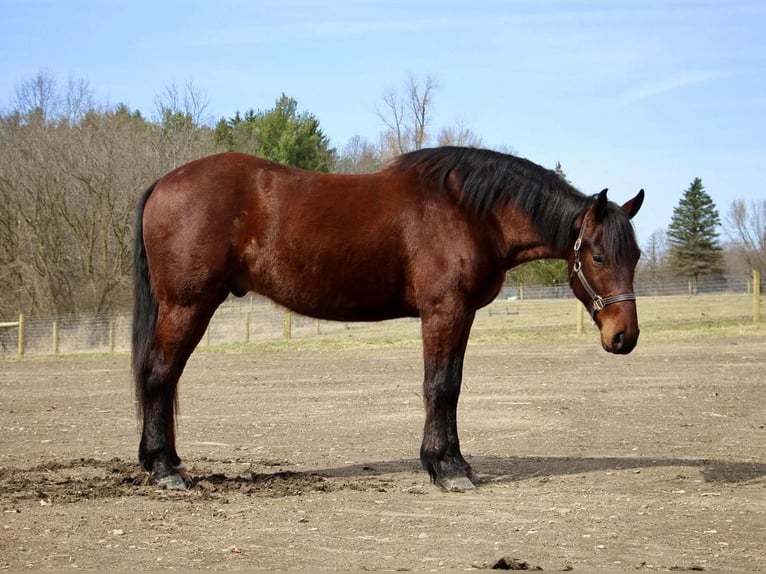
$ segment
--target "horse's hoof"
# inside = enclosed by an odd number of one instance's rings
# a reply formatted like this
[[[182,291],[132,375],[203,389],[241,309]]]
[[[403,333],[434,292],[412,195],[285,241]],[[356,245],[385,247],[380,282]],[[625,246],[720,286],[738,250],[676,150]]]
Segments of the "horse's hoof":
[[[474,483],[467,477],[461,476],[455,477],[448,477],[437,480],[437,483],[442,489],[448,492],[463,492],[475,489]]]
[[[188,490],[189,485],[179,473],[174,473],[158,478],[150,478],[150,484],[166,490]]]
[[[183,462],[173,468],[178,474],[184,483],[187,488],[191,488],[194,482],[194,479],[188,471],[187,467]]]

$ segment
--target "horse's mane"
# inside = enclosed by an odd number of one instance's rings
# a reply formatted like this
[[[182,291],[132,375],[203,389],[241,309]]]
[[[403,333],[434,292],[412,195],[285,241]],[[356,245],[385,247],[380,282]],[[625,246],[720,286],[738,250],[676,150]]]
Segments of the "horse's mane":
[[[572,246],[577,232],[575,225],[577,219],[594,199],[583,194],[554,171],[547,169],[524,158],[483,149],[447,146],[420,150],[404,154],[394,159],[389,167],[400,170],[419,169],[422,178],[432,180],[436,177],[440,190],[447,191],[450,181],[456,178],[459,188],[457,192],[460,203],[477,214],[485,214],[497,207],[511,203],[527,214],[543,237],[556,249],[565,250]],[[609,255],[620,258],[628,255],[627,249],[633,250],[635,239],[632,228],[625,216],[616,213],[620,208],[610,203],[604,222],[605,247]]]

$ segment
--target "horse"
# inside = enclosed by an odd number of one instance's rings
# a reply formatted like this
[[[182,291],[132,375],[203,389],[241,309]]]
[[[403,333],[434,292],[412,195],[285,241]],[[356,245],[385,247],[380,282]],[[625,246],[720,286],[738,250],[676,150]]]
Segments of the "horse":
[[[449,491],[469,490],[481,481],[460,451],[457,420],[464,356],[475,313],[497,297],[509,268],[534,260],[553,257],[567,260],[572,292],[588,309],[600,331],[601,344],[608,353],[627,354],[636,346],[639,334],[633,279],[640,253],[631,221],[643,202],[644,190],[621,206],[608,200],[606,189],[592,196],[583,194],[556,173],[521,157],[475,148],[443,147],[423,149],[398,156],[377,172],[362,174],[327,174],[290,167],[234,151],[193,160],[161,177],[144,192],[136,207],[132,365],[141,435],[138,457],[150,484],[172,489],[186,489],[194,483],[176,451],[175,422],[178,380],[217,307],[230,296],[255,292],[296,313],[320,319],[353,322],[416,316],[421,322],[424,373],[423,388],[425,419],[419,457],[432,482]]]

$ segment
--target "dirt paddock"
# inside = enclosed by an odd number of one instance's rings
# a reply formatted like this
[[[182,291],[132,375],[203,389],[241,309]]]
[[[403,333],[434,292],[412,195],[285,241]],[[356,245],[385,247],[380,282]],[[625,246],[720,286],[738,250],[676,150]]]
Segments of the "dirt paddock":
[[[469,344],[459,416],[462,450],[484,481],[474,492],[445,494],[430,484],[417,459],[423,420],[420,348],[416,343],[361,345],[329,349],[295,344],[279,348],[195,353],[189,364],[180,389],[179,451],[196,479],[194,489],[181,493],[158,491],[148,486],[136,463],[138,438],[127,355],[6,360],[0,363],[0,507],[0,567],[4,569],[220,569],[459,570],[488,567],[506,556],[546,570],[766,570],[766,334],[762,329],[652,338],[645,334],[633,355],[617,358],[601,351],[594,335],[555,342],[478,340]]]

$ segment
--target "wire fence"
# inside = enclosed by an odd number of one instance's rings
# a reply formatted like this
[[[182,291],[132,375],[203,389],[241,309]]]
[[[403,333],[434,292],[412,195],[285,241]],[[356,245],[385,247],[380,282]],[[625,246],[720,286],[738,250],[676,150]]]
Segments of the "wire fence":
[[[378,323],[348,323],[317,320],[291,313],[260,296],[250,294],[243,298],[228,300],[217,310],[200,342],[201,346],[211,346],[297,338],[305,338],[344,333],[357,337],[418,336],[420,327],[418,319],[400,319]],[[755,273],[753,277],[744,276],[711,279],[694,283],[688,281],[638,282],[634,285],[638,298],[639,319],[643,327],[719,322],[748,322],[760,320],[760,278]],[[73,354],[87,352],[125,352],[130,350],[131,315],[127,314],[112,315],[20,316],[18,321],[0,322],[0,356]],[[477,313],[473,333],[506,330],[513,331],[538,331],[576,329],[578,304],[567,285],[523,285],[506,284],[497,299]]]

